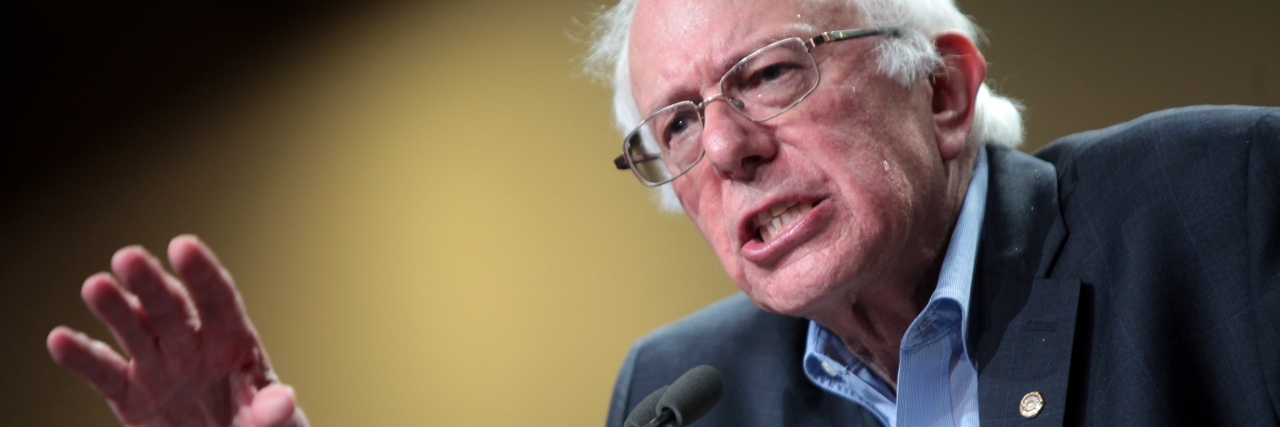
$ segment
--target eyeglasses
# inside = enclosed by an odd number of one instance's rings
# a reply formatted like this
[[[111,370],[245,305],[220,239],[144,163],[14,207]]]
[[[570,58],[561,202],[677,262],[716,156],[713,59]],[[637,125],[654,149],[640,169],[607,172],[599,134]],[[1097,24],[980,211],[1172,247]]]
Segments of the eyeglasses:
[[[683,175],[699,162],[705,153],[700,137],[704,120],[703,111],[710,102],[722,100],[747,119],[757,123],[771,119],[790,109],[807,97],[817,86],[820,80],[819,71],[810,50],[821,44],[873,36],[898,36],[902,31],[897,28],[872,28],[824,32],[808,40],[794,37],[774,42],[746,56],[726,72],[719,82],[721,92],[698,103],[683,101],[667,106],[650,115],[623,139],[623,153],[613,160],[619,170],[631,169],[642,184],[652,187],[662,185]]]

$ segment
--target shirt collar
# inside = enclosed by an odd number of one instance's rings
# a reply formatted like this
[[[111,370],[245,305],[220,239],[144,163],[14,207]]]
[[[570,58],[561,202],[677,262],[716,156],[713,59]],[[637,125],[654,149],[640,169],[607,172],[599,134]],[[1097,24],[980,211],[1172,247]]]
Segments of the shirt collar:
[[[963,336],[967,338],[968,317],[970,297],[976,263],[979,238],[984,217],[988,186],[988,170],[986,150],[980,148],[977,161],[970,181],[960,214],[953,232],[939,275],[938,283],[930,299],[930,303],[945,298],[953,300],[960,305]],[[966,339],[966,353],[968,352]]]

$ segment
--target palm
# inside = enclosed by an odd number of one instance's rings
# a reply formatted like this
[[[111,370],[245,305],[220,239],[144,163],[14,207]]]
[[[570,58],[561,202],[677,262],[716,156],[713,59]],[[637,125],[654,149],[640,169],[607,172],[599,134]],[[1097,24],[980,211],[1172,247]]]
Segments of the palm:
[[[82,374],[105,398],[126,426],[166,427],[175,426],[261,427],[306,425],[305,417],[295,406],[291,388],[279,384],[230,277],[204,245],[191,236],[179,236],[170,244],[169,259],[181,280],[165,272],[158,261],[139,247],[121,249],[112,260],[113,275],[102,272],[87,279],[81,292],[87,304],[109,328],[132,359],[127,360],[106,346],[66,327],[58,327],[49,335],[48,346],[56,361]]]
[[[258,379],[265,377],[252,371],[254,366],[263,366],[244,355],[238,355],[218,348],[211,352],[200,351],[204,346],[199,341],[190,358],[169,358],[163,365],[148,369],[140,367],[135,361],[129,364],[125,377],[127,386],[118,399],[110,403],[127,426],[251,426],[251,405],[254,392],[268,383]],[[250,345],[238,347],[254,348]]]

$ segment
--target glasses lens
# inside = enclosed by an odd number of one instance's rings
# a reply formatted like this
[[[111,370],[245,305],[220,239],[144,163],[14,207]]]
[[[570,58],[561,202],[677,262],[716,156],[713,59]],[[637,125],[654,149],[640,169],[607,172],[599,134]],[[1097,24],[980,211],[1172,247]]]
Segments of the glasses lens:
[[[722,90],[726,97],[741,101],[735,105],[746,116],[757,121],[768,119],[790,108],[806,96],[818,84],[818,74],[815,62],[799,38],[790,38],[769,45],[752,54],[734,66],[722,79]]]
[[[624,146],[625,151],[630,160],[631,167],[646,184],[653,185],[665,182],[671,179],[663,160],[661,152],[657,148],[647,130],[643,126],[633,131],[628,137]]]
[[[627,137],[625,149],[637,174],[649,184],[654,185],[664,183],[681,175],[693,166],[699,159],[702,152],[699,137],[701,130],[701,119],[696,106],[690,102],[681,102],[660,110],[647,119]]]

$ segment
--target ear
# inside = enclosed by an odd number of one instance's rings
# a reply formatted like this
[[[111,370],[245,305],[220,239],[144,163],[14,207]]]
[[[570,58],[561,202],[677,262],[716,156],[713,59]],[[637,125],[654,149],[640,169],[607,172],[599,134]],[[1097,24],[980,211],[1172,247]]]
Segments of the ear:
[[[986,72],[986,62],[971,39],[961,33],[952,31],[942,33],[933,40],[937,50],[943,60],[943,64],[932,74],[932,108],[935,125],[935,133],[940,153],[944,160],[954,160],[964,149],[973,121],[976,95]]]

